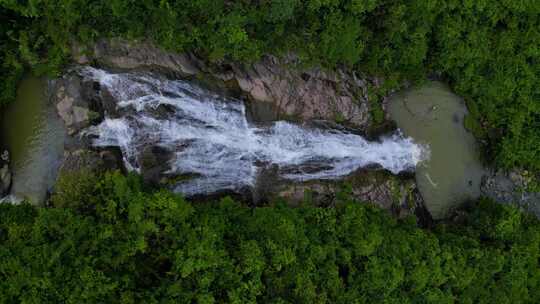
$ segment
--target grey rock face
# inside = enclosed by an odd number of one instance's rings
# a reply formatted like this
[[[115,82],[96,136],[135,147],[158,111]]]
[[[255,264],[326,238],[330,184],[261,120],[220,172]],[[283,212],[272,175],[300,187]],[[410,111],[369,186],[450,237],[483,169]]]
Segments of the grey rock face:
[[[532,176],[530,172],[515,169],[509,172],[498,171],[484,177],[482,181],[481,188],[482,194],[492,199],[497,202],[505,204],[514,204],[523,209],[531,212],[540,218],[540,192],[533,192],[529,190],[529,184],[532,180]]]
[[[87,169],[92,171],[111,170],[124,170],[123,166],[121,153],[113,148],[94,149],[90,145],[90,139],[81,134],[82,130],[98,122],[102,119],[105,111],[115,112],[116,106],[109,92],[102,90],[98,83],[91,81],[85,80],[77,74],[77,71],[70,71],[60,78],[51,82],[49,92],[58,114],[62,119],[69,135],[69,139],[65,145],[64,150],[64,155],[59,175],[69,172],[78,171],[82,169]]]
[[[87,127],[91,124],[92,116],[88,99],[84,97],[85,89],[80,78],[74,75],[67,75],[67,76],[57,81],[56,82],[53,88],[53,100],[55,103],[58,114],[62,119],[70,135],[72,135]]]
[[[266,56],[260,61],[248,66],[233,65],[234,77],[242,91],[246,92],[250,98],[256,101],[272,103],[276,107],[278,117],[291,117],[306,120],[320,119],[345,123],[360,129],[366,129],[370,123],[369,111],[365,81],[357,79],[355,75],[341,70],[334,72],[326,72],[320,69],[300,69],[295,67],[297,60],[292,56],[282,60],[272,56]]]
[[[87,150],[87,149],[82,148],[80,149],[72,150],[64,152],[64,159],[62,165],[60,169],[61,175],[70,172],[76,172],[84,168],[92,170],[99,167],[101,164],[101,160],[98,153],[94,151]]]
[[[50,90],[52,100],[57,110],[58,115],[62,118],[69,135],[73,136],[78,134],[82,130],[99,121],[103,118],[105,111],[111,116],[118,116],[116,102],[107,88],[103,88],[96,82],[84,79],[78,75],[77,68],[73,71],[70,71],[61,78],[53,81]]]
[[[371,81],[357,77],[354,73],[342,70],[328,72],[318,68],[312,69],[300,68],[298,60],[294,55],[280,60],[273,56],[266,56],[258,62],[248,65],[241,65],[231,62],[225,62],[206,64],[191,54],[177,54],[165,51],[145,42],[136,43],[119,39],[101,40],[94,46],[92,59],[81,53],[80,48],[74,48],[73,54],[77,62],[88,62],[92,60],[103,66],[118,69],[138,69],[142,68],[159,69],[166,72],[187,77],[198,75],[226,83],[225,87],[233,84],[253,101],[272,104],[276,110],[276,118],[295,118],[301,120],[321,119],[341,122],[360,129],[366,129],[371,125],[367,88],[367,83]],[[380,82],[375,78],[375,86]]]
[[[69,149],[64,151],[64,157],[59,172],[59,176],[67,173],[76,172],[84,169],[94,172],[113,170],[118,170],[125,171],[123,166],[121,153],[115,148],[104,148],[99,151],[90,149],[90,148],[81,147],[79,148]]]
[[[162,147],[156,146],[148,146],[144,148],[141,157],[141,172],[145,181],[151,183],[155,184],[159,184],[166,176],[165,172],[169,169],[169,164],[170,160],[174,157],[174,153]]]
[[[143,42],[130,42],[120,39],[112,39],[108,40],[102,40],[94,45],[92,52],[92,58],[88,58],[88,56],[81,51],[80,47],[74,48],[73,54],[76,62],[86,64],[92,59],[97,61],[102,65],[109,67],[121,69],[153,68],[162,69],[180,74],[184,76],[191,76],[198,73],[199,69],[189,55],[171,53],[158,48],[149,43]]]
[[[404,217],[410,215],[416,215],[423,224],[428,225],[432,220],[430,215],[426,208],[413,178],[406,178],[393,176],[385,171],[371,170],[360,170],[345,178],[340,182],[323,180],[301,183],[286,184],[279,186],[276,190],[277,196],[286,198],[294,203],[299,203],[308,201],[315,205],[324,206],[333,206],[337,201],[337,195],[342,189],[343,181],[350,186],[349,192],[353,198],[361,202],[368,202],[373,203],[382,208],[389,210],[395,215],[399,217]]]
[[[0,157],[0,198],[6,196],[9,192],[11,185],[12,179],[12,175],[9,164],[10,163],[10,159],[9,152],[5,150],[1,152]]]

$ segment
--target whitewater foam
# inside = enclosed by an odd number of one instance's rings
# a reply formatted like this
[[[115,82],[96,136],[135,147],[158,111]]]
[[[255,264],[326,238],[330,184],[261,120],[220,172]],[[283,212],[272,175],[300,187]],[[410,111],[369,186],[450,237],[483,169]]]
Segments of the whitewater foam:
[[[283,121],[278,121],[266,127],[258,127],[248,123],[243,102],[213,94],[185,81],[161,79],[148,74],[122,73],[116,74],[93,68],[86,68],[81,71],[81,75],[98,82],[112,94],[121,114],[119,118],[108,117],[100,124],[86,130],[87,134],[95,135],[94,146],[117,146],[121,149],[127,169],[141,171],[140,158],[142,150],[148,146],[158,146],[173,152],[174,156],[168,164],[168,174],[189,174],[195,177],[178,183],[174,189],[187,195],[213,192],[226,189],[234,190],[247,186],[253,186],[259,171],[263,166],[276,165],[279,169],[279,174],[282,178],[299,181],[318,179],[334,179],[347,175],[361,167],[376,164],[396,174],[402,171],[411,170],[428,155],[426,148],[399,133],[384,137],[375,142],[371,142],[358,135],[339,130],[314,128]],[[159,112],[160,107],[166,107]]]

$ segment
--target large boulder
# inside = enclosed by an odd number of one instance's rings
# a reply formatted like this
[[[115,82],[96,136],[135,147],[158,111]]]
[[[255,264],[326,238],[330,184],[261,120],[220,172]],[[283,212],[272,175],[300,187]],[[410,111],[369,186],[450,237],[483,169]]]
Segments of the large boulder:
[[[100,100],[96,95],[98,91],[94,83],[88,82],[83,82],[83,79],[75,73],[68,73],[63,77],[51,82],[51,95],[58,114],[62,119],[69,135],[73,135],[85,128],[91,125],[94,121],[100,117],[100,113],[101,105],[95,104]]]
[[[192,76],[197,74],[199,70],[193,58],[187,54],[180,54],[169,52],[159,48],[148,42],[133,42],[116,38],[118,39],[105,39],[101,40],[90,49],[86,49],[80,46],[74,46],[73,51],[73,56],[76,62],[80,64],[89,64],[92,60],[103,66],[113,68],[130,70],[133,69],[148,68],[162,70],[176,73],[182,76]]]
[[[69,71],[62,77],[58,79],[50,81],[49,92],[58,114],[62,119],[69,135],[73,136],[78,134],[82,130],[101,121],[104,117],[106,112],[109,117],[116,117],[120,115],[118,112],[117,101],[114,96],[114,92],[110,92],[108,88],[95,81],[92,78],[80,76],[85,71],[78,66]]]
[[[277,111],[276,115],[277,119],[294,118],[304,121],[309,120],[321,120],[338,121],[362,129],[367,129],[370,123],[369,104],[367,98],[366,80],[358,79],[355,74],[340,70],[335,72],[325,71],[319,68],[304,69],[298,67],[299,61],[293,56],[282,59],[272,56],[265,56],[262,60],[250,65],[232,65],[233,79],[237,82],[240,89],[246,93],[252,101],[271,103]]]
[[[152,184],[162,184],[168,178],[166,173],[170,168],[170,163],[174,156],[174,152],[170,150],[160,146],[146,146],[141,153],[139,157],[140,168],[143,179],[145,181]]]
[[[60,170],[60,175],[71,172],[75,172],[83,170],[86,170],[94,172],[105,171],[111,171],[116,170],[125,171],[120,150],[116,147],[108,147],[97,150],[93,150],[83,147],[78,148],[68,149],[64,150],[64,156]]]
[[[3,150],[0,154],[0,198],[1,198],[9,194],[10,186],[11,188],[12,178],[12,174],[10,168],[10,156],[8,151],[7,150]]]
[[[116,102],[109,92],[97,82],[89,78],[81,77],[79,68],[75,68],[66,72],[62,77],[49,81],[48,93],[58,115],[63,122],[68,134],[64,142],[63,156],[58,171],[57,178],[81,171],[100,172],[111,170],[117,170],[126,171],[123,162],[122,155],[118,147],[104,147],[96,148],[91,145],[92,138],[87,134],[83,130],[102,121],[106,112],[116,112]]]

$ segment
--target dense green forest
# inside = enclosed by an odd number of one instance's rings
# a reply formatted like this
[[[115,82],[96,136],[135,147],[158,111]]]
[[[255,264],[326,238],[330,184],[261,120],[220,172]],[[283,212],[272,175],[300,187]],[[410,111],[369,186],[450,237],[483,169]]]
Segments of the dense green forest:
[[[521,166],[534,170],[540,170],[540,2],[536,0],[495,0],[489,1],[467,0],[280,0],[273,1],[257,0],[222,1],[210,0],[179,1],[167,0],[60,0],[56,1],[34,0],[0,0],[0,19],[1,101],[12,101],[17,81],[24,72],[58,74],[63,64],[68,63],[71,42],[88,43],[101,37],[118,36],[130,39],[149,39],[165,48],[176,51],[192,51],[212,62],[224,59],[249,62],[266,53],[281,54],[290,51],[297,52],[306,64],[318,64],[328,67],[345,66],[367,75],[382,76],[386,81],[382,88],[373,91],[374,99],[407,80],[415,82],[424,80],[427,75],[438,75],[450,83],[455,91],[466,99],[471,114],[465,123],[485,144],[488,158],[505,167]]]
[[[397,221],[379,208],[351,200],[345,187],[335,208],[312,207],[307,203],[294,209],[280,202],[268,207],[248,208],[227,198],[213,204],[192,204],[169,192],[144,189],[138,177],[109,173],[102,176],[80,173],[62,178],[57,193],[51,199],[53,207],[39,208],[28,205],[0,204],[0,303],[328,303],[540,303],[540,221],[510,207],[482,201],[452,222],[427,230],[418,228],[413,217]]]

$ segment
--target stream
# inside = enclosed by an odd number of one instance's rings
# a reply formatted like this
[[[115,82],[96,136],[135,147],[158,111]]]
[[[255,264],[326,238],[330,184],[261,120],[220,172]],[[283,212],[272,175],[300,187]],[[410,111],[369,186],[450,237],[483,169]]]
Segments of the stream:
[[[172,155],[168,161],[168,175],[190,175],[190,179],[179,181],[173,189],[187,195],[212,193],[223,190],[235,190],[253,186],[261,169],[277,165],[280,178],[297,181],[321,179],[336,179],[347,175],[360,168],[375,165],[395,173],[414,169],[418,163],[428,156],[427,149],[399,133],[383,137],[379,141],[371,142],[358,135],[343,130],[296,124],[284,121],[276,121],[261,126],[248,122],[244,102],[222,97],[185,81],[163,79],[150,74],[126,73],[112,73],[92,68],[85,68],[82,72],[83,76],[97,82],[114,96],[118,113],[108,115],[102,123],[87,130],[86,134],[93,138],[93,145],[102,147],[116,146],[121,149],[126,168],[141,172],[141,156],[145,147],[156,146],[167,151]]]
[[[96,147],[119,147],[126,167],[130,170],[141,172],[145,148],[158,146],[167,156],[163,164],[166,168],[163,174],[180,178],[174,179],[173,190],[188,195],[215,193],[222,190],[237,191],[246,187],[253,187],[262,171],[272,167],[282,180],[303,181],[322,179],[338,179],[364,167],[383,168],[395,174],[405,171],[415,171],[417,183],[428,209],[436,219],[444,217],[453,207],[480,195],[479,184],[485,171],[479,159],[478,147],[473,137],[463,126],[463,119],[467,112],[462,100],[441,83],[431,82],[420,88],[405,91],[391,97],[387,110],[400,129],[374,142],[346,130],[319,126],[315,124],[299,124],[283,121],[252,122],[246,116],[246,107],[242,101],[213,93],[189,82],[168,79],[149,73],[114,73],[88,67],[80,70],[81,76],[97,83],[111,94],[117,110],[107,114],[102,123],[82,131]],[[9,148],[12,156],[13,183],[11,191],[12,201],[26,199],[33,203],[42,203],[53,186],[62,158],[66,133],[63,123],[46,97],[46,82],[30,78],[22,82],[16,102],[8,106],[2,114],[1,133],[3,144]]]

